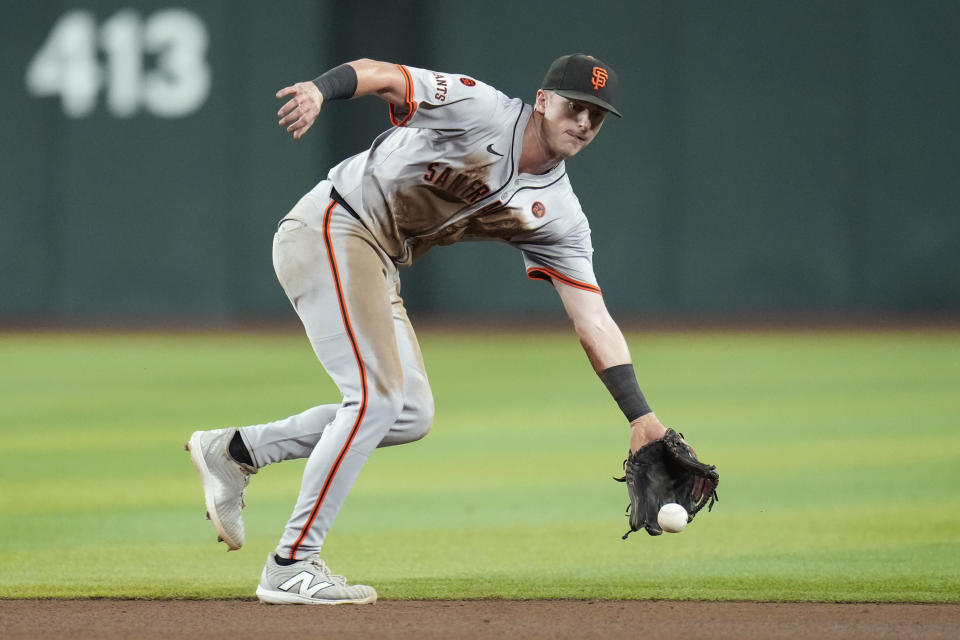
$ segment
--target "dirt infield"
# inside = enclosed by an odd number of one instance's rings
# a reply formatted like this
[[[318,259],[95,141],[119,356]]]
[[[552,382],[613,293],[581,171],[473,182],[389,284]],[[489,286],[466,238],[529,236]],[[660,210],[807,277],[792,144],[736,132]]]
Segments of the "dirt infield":
[[[926,640],[957,638],[960,633],[960,605],[915,605],[636,601],[383,601],[371,606],[306,607],[265,605],[252,601],[0,600],[0,637],[6,640],[62,637],[74,639],[115,638],[165,639],[178,638],[207,639],[218,638],[263,640],[272,637],[312,637],[412,639],[449,638],[519,638],[523,639],[675,637],[723,639],[766,638],[828,638],[847,639],[922,638]]]

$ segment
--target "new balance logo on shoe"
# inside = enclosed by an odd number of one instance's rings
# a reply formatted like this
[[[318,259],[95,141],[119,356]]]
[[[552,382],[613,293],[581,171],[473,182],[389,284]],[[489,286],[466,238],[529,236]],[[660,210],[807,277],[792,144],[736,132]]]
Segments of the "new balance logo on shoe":
[[[292,588],[299,583],[299,595],[306,597],[313,597],[318,591],[334,585],[330,582],[326,581],[322,581],[310,587],[310,584],[316,575],[307,571],[302,571],[279,585],[278,589],[290,592]]]

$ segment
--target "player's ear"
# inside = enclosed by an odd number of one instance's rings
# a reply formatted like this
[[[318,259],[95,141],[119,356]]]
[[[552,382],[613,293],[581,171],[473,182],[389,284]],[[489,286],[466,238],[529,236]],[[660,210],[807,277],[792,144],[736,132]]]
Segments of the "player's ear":
[[[545,114],[547,96],[547,92],[542,89],[539,89],[536,94],[535,111],[541,114]]]

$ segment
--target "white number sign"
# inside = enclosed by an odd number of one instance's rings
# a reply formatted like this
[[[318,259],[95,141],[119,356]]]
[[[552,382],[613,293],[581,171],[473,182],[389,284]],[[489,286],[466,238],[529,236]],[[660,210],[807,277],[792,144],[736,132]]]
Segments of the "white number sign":
[[[92,12],[84,10],[69,11],[57,20],[44,43],[31,60],[26,71],[26,88],[35,97],[60,96],[63,112],[70,118],[85,118],[95,112],[100,91],[104,89],[106,107],[113,116],[124,118],[134,116],[141,110],[162,118],[185,117],[201,108],[210,93],[211,73],[206,57],[209,39],[206,25],[195,13],[177,7],[156,12],[144,19],[135,9],[124,9],[110,16],[99,27]]]

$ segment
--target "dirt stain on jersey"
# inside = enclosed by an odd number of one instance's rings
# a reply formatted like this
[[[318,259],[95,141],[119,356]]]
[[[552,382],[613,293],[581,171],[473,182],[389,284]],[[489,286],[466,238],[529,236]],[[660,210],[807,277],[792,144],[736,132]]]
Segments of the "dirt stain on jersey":
[[[432,246],[452,244],[465,237],[508,240],[535,227],[521,209],[504,206],[500,201],[495,201],[479,209],[468,217],[440,230],[436,230],[458,213],[481,200],[492,192],[493,188],[488,182],[491,169],[495,164],[490,162],[488,154],[473,154],[467,158],[468,166],[454,167],[442,162],[430,163],[422,176],[422,183],[406,191],[395,194],[391,203],[391,208],[398,231],[402,237],[419,239],[414,252],[417,258]]]
[[[489,154],[476,153],[467,156],[463,167],[441,162],[433,162],[426,166],[419,184],[393,195],[390,206],[397,229],[403,237],[416,237],[437,228],[465,207],[474,204],[490,193],[489,177],[495,163],[490,160]]]

